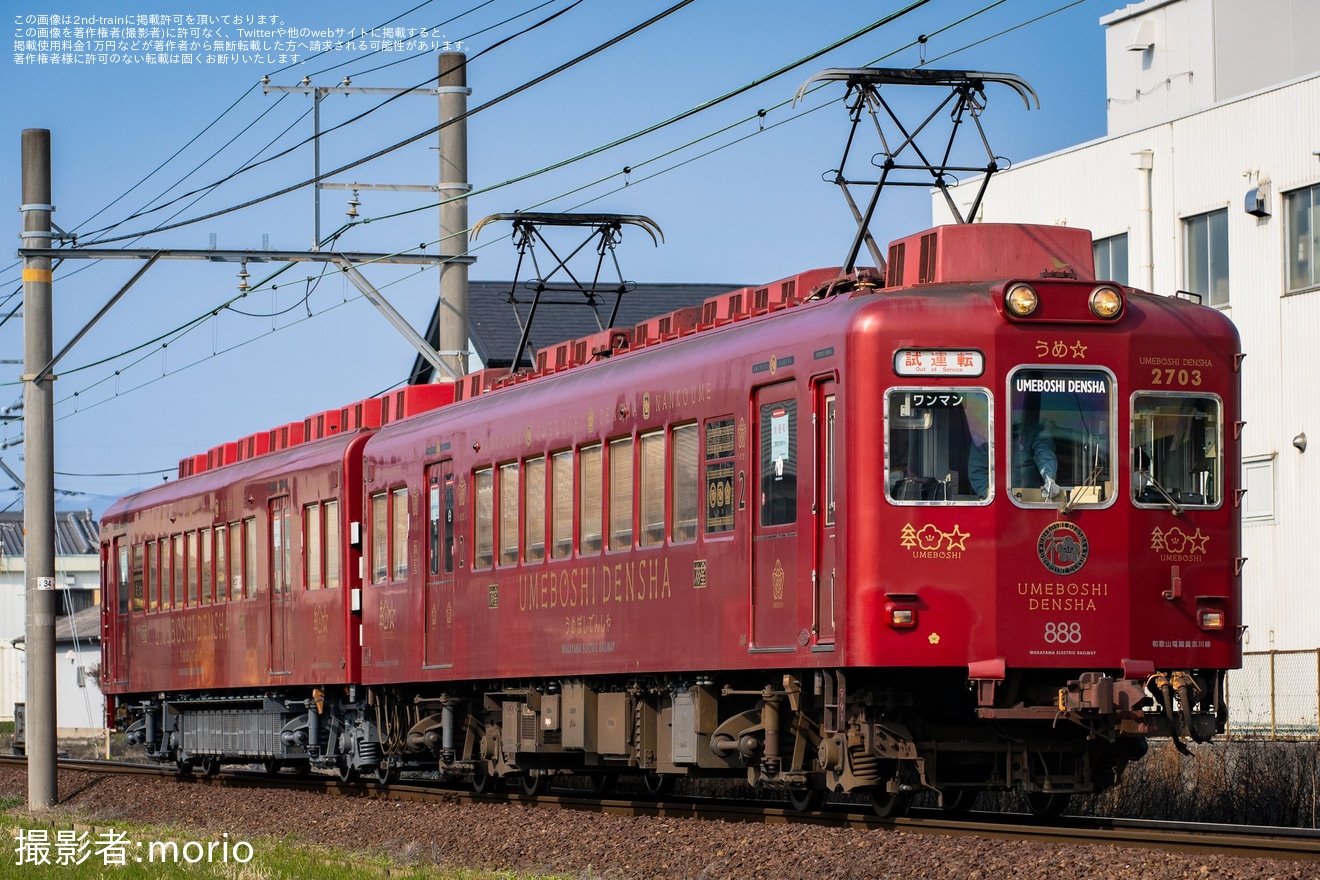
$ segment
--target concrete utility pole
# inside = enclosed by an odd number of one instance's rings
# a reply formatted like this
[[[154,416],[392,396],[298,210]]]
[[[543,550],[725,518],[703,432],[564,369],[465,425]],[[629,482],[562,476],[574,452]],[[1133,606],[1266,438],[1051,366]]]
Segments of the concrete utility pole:
[[[26,446],[24,507],[26,599],[26,660],[27,672],[26,727],[30,811],[44,811],[57,803],[55,647],[54,643],[55,589],[53,431],[53,375],[46,370],[52,359],[52,274],[50,257],[25,257],[23,271],[24,303],[24,441]],[[52,237],[50,130],[28,129],[22,131],[22,205],[24,246],[50,247]]]
[[[440,209],[440,255],[460,257],[467,254],[468,208],[466,198],[454,198],[468,194],[472,188],[467,179],[467,139],[466,120],[445,126],[447,121],[460,117],[467,112],[466,55],[461,52],[446,52],[439,56],[439,121],[442,126],[440,132],[439,179],[438,189],[442,202]],[[452,375],[462,376],[468,373],[468,261],[452,260],[442,265],[440,281],[439,324],[439,353],[452,368]]]

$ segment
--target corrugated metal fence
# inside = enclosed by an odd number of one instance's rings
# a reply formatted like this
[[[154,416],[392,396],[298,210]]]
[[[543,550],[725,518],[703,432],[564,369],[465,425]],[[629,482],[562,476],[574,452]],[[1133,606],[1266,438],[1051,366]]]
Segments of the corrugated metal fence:
[[[1229,735],[1237,738],[1310,739],[1320,738],[1320,649],[1301,651],[1276,651],[1243,653],[1243,669],[1229,673],[1228,681]]]

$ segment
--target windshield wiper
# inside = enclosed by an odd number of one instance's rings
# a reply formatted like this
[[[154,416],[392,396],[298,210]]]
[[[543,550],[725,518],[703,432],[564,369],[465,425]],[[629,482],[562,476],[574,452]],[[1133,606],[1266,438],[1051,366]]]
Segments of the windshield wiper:
[[[1094,488],[1098,483],[1098,479],[1104,468],[1098,464],[1093,466],[1085,482],[1069,491],[1067,500],[1060,508],[1060,515],[1068,515],[1086,489]]]
[[[1149,470],[1138,472],[1143,476],[1149,480],[1149,484],[1168,502],[1172,509],[1172,513],[1176,516],[1180,516],[1183,512],[1183,508],[1155,478]]]

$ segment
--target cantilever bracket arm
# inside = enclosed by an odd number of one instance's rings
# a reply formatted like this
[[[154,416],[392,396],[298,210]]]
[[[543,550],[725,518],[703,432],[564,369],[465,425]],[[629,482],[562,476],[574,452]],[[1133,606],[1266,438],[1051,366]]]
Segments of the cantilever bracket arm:
[[[331,259],[341,270],[353,285],[359,289],[365,297],[414,348],[418,353],[423,358],[437,370],[456,380],[461,378],[453,368],[443,360],[427,340],[418,334],[407,321],[361,273],[349,258],[340,254],[334,254]]]
[[[863,85],[942,85],[955,88],[969,86],[979,89],[985,83],[997,83],[1009,86],[1022,98],[1028,110],[1032,109],[1032,102],[1039,109],[1039,99],[1033,88],[1022,78],[1013,74],[978,71],[892,68],[831,68],[819,72],[808,79],[798,88],[794,98],[795,104],[805,98],[810,86],[817,82],[830,81],[845,81],[850,89]]]
[[[521,225],[528,225],[612,227],[616,229],[623,225],[636,225],[648,233],[657,247],[664,240],[662,231],[654,221],[644,215],[513,212],[490,215],[479,220],[472,228],[470,239],[475,241],[484,226],[494,221],[508,220]]]

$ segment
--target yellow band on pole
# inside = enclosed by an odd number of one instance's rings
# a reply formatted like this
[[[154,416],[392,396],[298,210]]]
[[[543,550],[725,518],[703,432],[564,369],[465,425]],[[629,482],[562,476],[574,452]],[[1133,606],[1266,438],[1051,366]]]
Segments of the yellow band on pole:
[[[52,283],[52,270],[48,269],[28,269],[24,268],[22,275],[22,279],[24,283],[33,282],[39,282]]]

